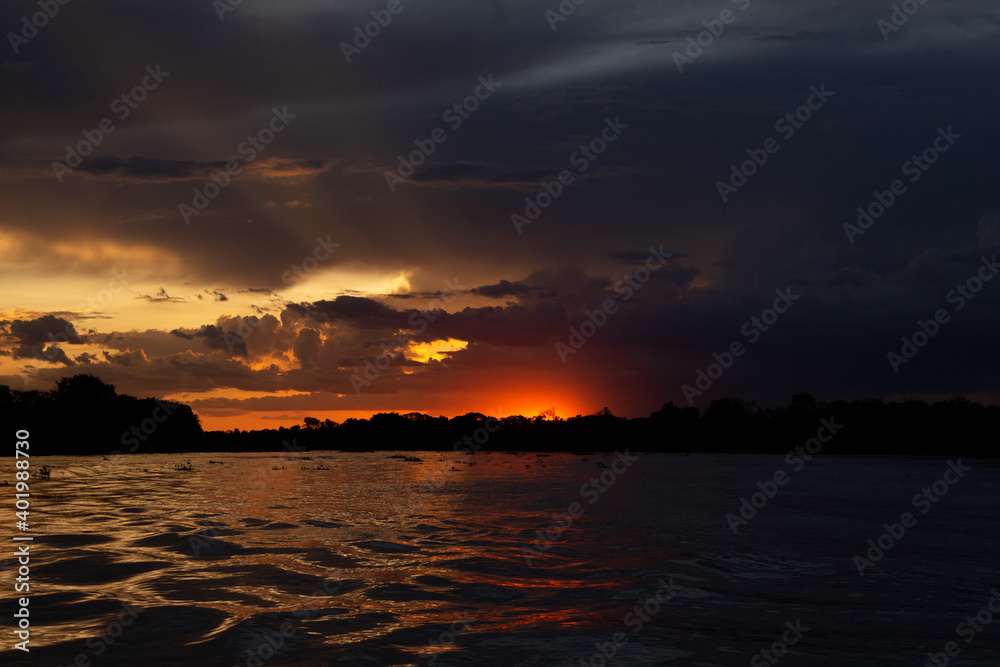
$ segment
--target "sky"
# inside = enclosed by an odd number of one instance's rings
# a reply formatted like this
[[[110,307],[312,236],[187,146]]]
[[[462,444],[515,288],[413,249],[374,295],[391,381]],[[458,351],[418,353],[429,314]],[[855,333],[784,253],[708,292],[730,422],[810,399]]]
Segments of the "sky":
[[[1000,94],[1000,6],[964,0],[891,3],[801,0],[634,1],[436,0],[363,1],[98,0],[63,4],[14,1],[0,5],[0,200],[0,382],[20,389],[48,389],[61,377],[90,372],[129,394],[184,401],[208,428],[258,428],[392,412],[585,415],[607,407],[620,416],[646,416],[668,402],[701,407],[729,395],[774,406],[803,391],[820,398],[940,399],[956,395],[997,403],[1000,280],[993,281],[1000,223],[997,111]]]

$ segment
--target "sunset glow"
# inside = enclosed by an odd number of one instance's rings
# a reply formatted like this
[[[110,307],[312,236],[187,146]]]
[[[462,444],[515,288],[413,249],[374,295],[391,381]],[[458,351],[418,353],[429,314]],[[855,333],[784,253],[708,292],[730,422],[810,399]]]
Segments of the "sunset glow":
[[[740,1],[724,43],[685,63],[674,51],[706,19],[699,7],[583,7],[572,17],[489,4],[437,23],[437,8],[408,11],[361,53],[346,57],[341,44],[359,25],[350,8],[294,1],[234,9],[216,23],[215,9],[174,2],[159,22],[139,21],[118,41],[119,20],[75,8],[3,57],[3,157],[0,167],[0,384],[45,392],[63,377],[89,373],[135,397],[183,396],[209,428],[298,423],[307,415],[339,420],[381,412],[556,414],[563,417],[609,409],[619,416],[646,417],[667,403],[702,408],[731,395],[773,406],[806,389],[820,396],[933,397],[968,391],[992,399],[1000,394],[990,370],[1000,291],[989,283],[909,369],[885,363],[917,322],[950,305],[946,296],[988,261],[1000,241],[1000,206],[991,197],[991,88],[968,95],[958,78],[924,66],[921,83],[884,76],[870,63],[904,63],[924,45],[950,53],[957,43],[946,23],[913,21],[905,39],[885,38],[850,11],[821,34],[803,29],[797,9],[786,16]],[[209,25],[220,34],[204,41],[197,30],[164,42],[162,25]],[[852,52],[835,64],[817,60],[805,37]],[[969,54],[992,42],[987,24],[961,33]],[[455,55],[411,46],[466,35]],[[976,363],[959,363],[940,342],[950,335]],[[777,290],[787,294],[788,309],[769,319]],[[855,232],[849,226],[876,206],[886,209]],[[108,47],[79,53],[77,33]],[[875,33],[872,44],[856,41],[856,31]],[[882,193],[899,177],[892,203]],[[875,105],[860,91],[881,91]],[[972,368],[959,382],[951,368]],[[725,362],[735,343],[745,352]]]
[[[360,665],[392,667],[941,665],[1000,665],[996,546],[1000,509],[1000,260],[999,3],[980,0],[657,0],[5,0],[0,10],[0,418],[7,442],[0,476],[9,546],[0,555],[6,621],[0,666],[170,667]]]

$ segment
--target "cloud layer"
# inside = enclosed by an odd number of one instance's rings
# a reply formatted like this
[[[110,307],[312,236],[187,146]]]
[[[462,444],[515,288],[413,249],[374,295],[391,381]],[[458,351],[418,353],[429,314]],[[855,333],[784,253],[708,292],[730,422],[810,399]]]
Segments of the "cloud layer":
[[[1,54],[0,187],[6,206],[0,218],[1,381],[39,386],[82,367],[138,395],[202,395],[216,410],[399,409],[418,401],[456,407],[464,397],[539,390],[574,395],[577,408],[643,415],[669,400],[687,404],[684,389],[736,340],[748,348],[695,404],[734,393],[767,403],[806,390],[823,397],[999,395],[993,368],[1000,281],[988,282],[958,310],[948,295],[977,275],[998,244],[996,88],[1000,9],[973,2],[927,3],[895,31],[884,28],[892,9],[849,2],[723,1],[712,3],[586,2],[562,22],[546,16],[560,5],[516,0],[411,3],[347,62],[343,50],[384,2],[244,4],[220,17],[210,2],[105,1],[66,5],[37,35]],[[894,371],[886,358],[942,307],[952,318],[914,358]],[[801,298],[753,343],[742,328],[770,307],[778,290],[790,289]],[[557,351],[611,299],[617,310],[569,356]],[[350,380],[382,355],[393,360],[360,394]],[[0,10],[2,24],[17,27],[34,3],[6,3]],[[662,247],[674,255],[637,285],[650,250]],[[400,174],[401,157],[415,168],[390,190],[385,173]],[[143,94],[147,66],[170,74]],[[719,35],[704,34],[725,9],[734,13]],[[613,142],[601,132],[615,118],[627,126]],[[66,174],[52,168],[76,151],[82,160]],[[490,95],[476,97],[482,76],[499,83]],[[931,150],[942,131],[956,137],[947,150]],[[132,276],[118,292],[110,272],[121,268]],[[833,93],[821,106],[808,102],[817,86]],[[859,210],[882,212],[857,232]],[[179,206],[200,208],[187,221]],[[277,132],[275,110],[289,117]]]

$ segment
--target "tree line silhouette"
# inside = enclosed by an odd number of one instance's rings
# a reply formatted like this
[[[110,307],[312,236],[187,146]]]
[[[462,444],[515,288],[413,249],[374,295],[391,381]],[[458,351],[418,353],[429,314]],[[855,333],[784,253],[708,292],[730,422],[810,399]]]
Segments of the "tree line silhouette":
[[[177,451],[200,451],[204,444],[204,434],[197,415],[187,405],[150,398],[143,399],[116,393],[114,386],[88,374],[80,374],[58,380],[55,388],[49,391],[19,390],[0,384],[0,420],[10,431],[24,429],[30,432],[31,455],[143,453]]]
[[[189,406],[174,402],[117,394],[114,387],[89,374],[60,379],[52,391],[18,390],[0,384],[0,416],[9,429],[29,429],[35,455],[329,450],[354,451],[613,451],[771,453],[784,453],[814,437],[823,419],[843,426],[822,448],[823,454],[861,454],[998,456],[997,428],[1000,423],[1000,406],[985,406],[959,397],[930,404],[923,401],[884,402],[876,399],[822,402],[805,393],[796,394],[786,407],[763,408],[734,397],[716,400],[703,410],[668,403],[648,417],[628,419],[614,415],[606,408],[599,413],[568,418],[512,415],[499,420],[476,412],[450,418],[419,413],[377,413],[369,419],[347,419],[340,423],[306,416],[302,425],[255,431],[203,431],[199,419]]]

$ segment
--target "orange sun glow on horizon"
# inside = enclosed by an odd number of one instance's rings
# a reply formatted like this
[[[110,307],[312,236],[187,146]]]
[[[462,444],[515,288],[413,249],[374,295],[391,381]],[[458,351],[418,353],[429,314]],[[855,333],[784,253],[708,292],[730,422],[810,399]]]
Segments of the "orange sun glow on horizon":
[[[599,409],[594,402],[577,389],[525,387],[511,383],[488,392],[458,396],[452,399],[444,397],[429,397],[388,399],[384,407],[376,409],[284,410],[244,410],[237,408],[195,408],[204,430],[262,430],[301,425],[306,417],[313,417],[321,421],[330,420],[340,423],[350,418],[367,419],[379,412],[395,412],[401,414],[416,412],[438,416],[454,417],[473,412],[495,417],[519,415],[530,418],[538,415],[555,416],[563,419],[580,414],[589,414]]]

